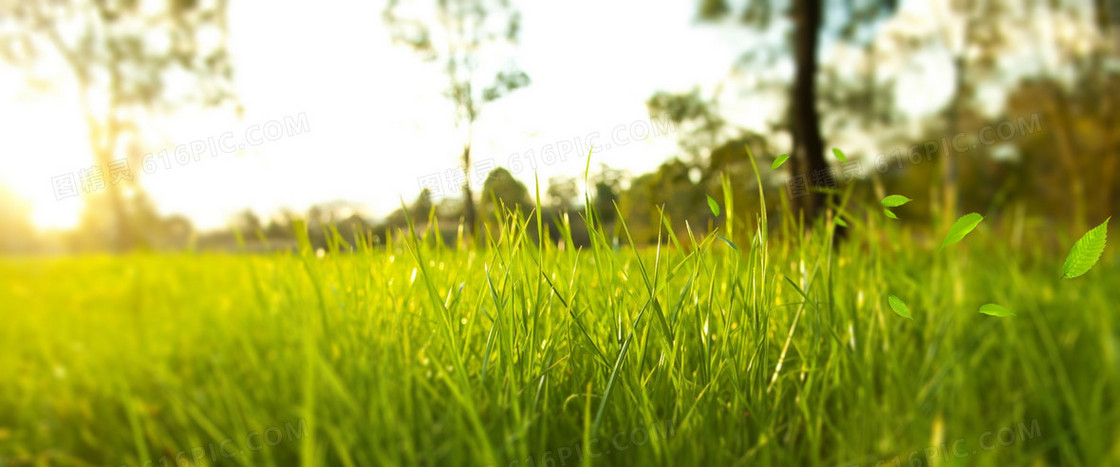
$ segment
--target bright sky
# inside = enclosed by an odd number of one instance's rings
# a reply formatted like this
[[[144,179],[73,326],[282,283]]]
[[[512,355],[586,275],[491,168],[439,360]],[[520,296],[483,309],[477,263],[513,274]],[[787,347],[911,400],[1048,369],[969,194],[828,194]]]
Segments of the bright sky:
[[[185,213],[202,229],[225,225],[233,214],[248,207],[265,216],[285,207],[303,213],[311,204],[344,199],[365,206],[366,215],[381,216],[399,206],[399,195],[411,202],[422,183],[457,167],[460,144],[453,127],[441,77],[409,51],[392,46],[381,22],[381,5],[368,2],[232,2],[230,15],[231,43],[239,96],[247,111],[240,122],[214,114],[182,115],[164,129],[166,142],[151,152],[233,133],[229,142],[245,150],[180,164],[158,159],[140,179],[163,214]],[[660,2],[575,0],[567,2],[524,2],[520,65],[534,80],[531,86],[484,108],[475,133],[474,160],[508,167],[516,158],[524,168],[514,173],[531,187],[534,173],[526,158],[530,150],[540,157],[545,145],[588,138],[595,132],[610,149],[596,154],[592,160],[639,173],[651,169],[678,152],[674,135],[642,136],[650,126],[644,101],[657,90],[686,91],[697,85],[707,90],[724,77],[753,37],[740,27],[694,27],[694,5],[687,1]],[[0,164],[0,180],[31,204],[35,223],[42,228],[75,226],[83,204],[79,196],[57,200],[52,177],[75,173],[92,165],[74,91],[45,98],[23,92],[19,70],[0,69]],[[936,109],[948,96],[945,56],[921,58],[931,69],[918,73],[899,90],[900,103],[915,113]],[[740,126],[759,128],[781,110],[770,99],[727,106],[728,116]],[[554,174],[582,175],[585,160],[580,156],[537,167],[542,185]],[[308,131],[255,145],[262,131],[285,121],[306,121]],[[910,18],[921,16],[921,6],[911,8]],[[623,145],[612,136],[620,125]]]

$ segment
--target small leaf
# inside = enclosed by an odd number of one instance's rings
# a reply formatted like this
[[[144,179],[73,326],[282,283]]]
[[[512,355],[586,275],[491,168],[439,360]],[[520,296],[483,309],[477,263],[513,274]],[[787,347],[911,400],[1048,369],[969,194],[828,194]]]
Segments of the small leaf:
[[[778,168],[786,162],[789,158],[789,154],[783,154],[776,158],[776,160],[772,164],[771,169],[773,170]]]
[[[897,314],[903,317],[908,319],[912,319],[909,308],[907,306],[902,300],[897,297],[893,295],[889,295],[888,300],[890,306],[893,311]]]
[[[848,227],[848,225],[841,217],[837,216],[836,218],[835,216],[835,223],[840,226],[843,227]]]
[[[884,208],[883,211],[886,216],[887,217],[891,219],[898,220],[899,218],[889,209]]]
[[[999,317],[1016,316],[1016,314],[1008,309],[1000,305],[992,303],[990,303],[981,306],[978,311],[980,313]]]
[[[882,206],[887,208],[898,207],[904,205],[912,200],[906,196],[900,195],[889,195],[881,201]]]
[[[837,148],[833,148],[832,150],[837,159],[841,161],[842,162],[846,162],[846,156],[841,150]]]
[[[718,217],[720,213],[720,208],[718,204],[711,196],[707,196],[707,202],[710,209],[713,215]]]
[[[979,213],[970,213],[963,216],[956,221],[950,229],[948,234],[939,248],[939,252],[947,246],[954,244],[960,241],[978,225],[984,218]]]
[[[1062,268],[1062,278],[1075,278],[1088,272],[1098,261],[1106,246],[1107,234],[1107,224],[1112,217],[1108,217],[1105,221],[1082,236],[1073,246]]]
[[[739,250],[739,249],[736,244],[724,237],[718,234],[714,234],[714,235],[735,250]]]

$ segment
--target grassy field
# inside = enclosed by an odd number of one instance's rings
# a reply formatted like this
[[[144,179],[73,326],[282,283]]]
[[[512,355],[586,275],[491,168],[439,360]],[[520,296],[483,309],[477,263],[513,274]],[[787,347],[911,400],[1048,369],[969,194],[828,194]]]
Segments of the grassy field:
[[[943,232],[921,232],[871,209],[848,217],[848,239],[831,249],[831,222],[805,234],[787,222],[760,236],[759,219],[734,220],[715,235],[664,235],[663,247],[629,248],[625,229],[616,238],[596,230],[589,248],[558,247],[536,237],[536,219],[491,226],[486,247],[454,248],[423,238],[399,236],[378,249],[350,239],[318,253],[305,243],[299,254],[156,254],[1,261],[0,366],[0,465],[506,465],[551,467],[569,465],[1100,465],[1120,463],[1120,333],[1115,304],[1120,302],[1120,261],[1111,249],[1091,273],[1073,280],[1058,279],[1065,253],[1033,239],[1031,232],[1048,229],[1044,223],[984,224],[960,243],[937,252]],[[1018,316],[997,318],[976,312],[983,303],[1000,303]],[[914,319],[905,319],[888,307],[888,294],[905,300]]]

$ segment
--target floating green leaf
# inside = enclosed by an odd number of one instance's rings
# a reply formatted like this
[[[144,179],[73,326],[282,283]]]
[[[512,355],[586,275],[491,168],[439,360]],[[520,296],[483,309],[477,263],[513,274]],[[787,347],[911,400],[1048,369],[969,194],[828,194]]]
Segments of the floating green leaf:
[[[950,229],[948,234],[939,248],[939,252],[947,246],[954,244],[960,241],[978,225],[984,218],[979,213],[970,213],[963,216],[956,221]]]
[[[842,162],[846,162],[846,155],[841,150],[837,148],[833,148],[832,150],[837,159],[841,161]]]
[[[1000,317],[1015,316],[1017,315],[1008,309],[1000,305],[991,303],[980,306],[979,313]]]
[[[912,200],[906,196],[900,195],[889,195],[881,201],[882,206],[887,208],[898,207],[904,205]]]
[[[909,309],[905,302],[893,295],[889,295],[888,300],[890,306],[893,311],[897,314],[903,317],[908,319],[912,319]]]
[[[837,216],[836,218],[835,216],[835,223],[840,226],[843,227],[848,227],[848,225],[841,217]]]
[[[779,168],[783,164],[789,159],[789,154],[783,154],[778,156],[772,164],[771,169],[773,170]]]
[[[714,216],[719,216],[720,212],[720,208],[718,204],[711,196],[707,196],[707,202],[710,209]]]
[[[886,216],[887,217],[891,219],[898,220],[898,217],[889,209],[884,208],[883,211]]]
[[[1107,225],[1111,217],[1109,217],[1101,224],[1086,233],[1074,244],[1062,268],[1062,278],[1075,278],[1088,272],[1098,261],[1106,246],[1107,234]]]

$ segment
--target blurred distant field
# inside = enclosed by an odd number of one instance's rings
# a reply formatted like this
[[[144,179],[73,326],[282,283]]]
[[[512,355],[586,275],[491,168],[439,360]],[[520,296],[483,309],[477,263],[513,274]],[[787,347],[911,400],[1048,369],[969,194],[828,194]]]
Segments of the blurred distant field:
[[[937,253],[937,240],[920,241],[900,223],[852,219],[848,240],[832,250],[825,228],[804,236],[785,231],[761,238],[739,232],[734,245],[714,236],[666,239],[664,246],[631,250],[596,237],[589,248],[540,248],[522,224],[505,225],[484,248],[457,249],[422,238],[394,238],[385,249],[349,248],[286,254],[144,254],[0,260],[0,338],[6,350],[0,354],[0,465],[589,465],[1103,465],[1120,463],[1120,323],[1120,259],[1113,248],[1089,274],[1073,280],[1058,279],[1065,254],[984,224],[962,242]],[[1018,316],[998,317],[976,313],[983,303],[1000,303]],[[906,301],[914,319],[906,320],[888,308],[888,294]]]

